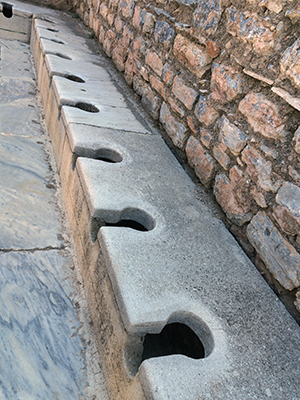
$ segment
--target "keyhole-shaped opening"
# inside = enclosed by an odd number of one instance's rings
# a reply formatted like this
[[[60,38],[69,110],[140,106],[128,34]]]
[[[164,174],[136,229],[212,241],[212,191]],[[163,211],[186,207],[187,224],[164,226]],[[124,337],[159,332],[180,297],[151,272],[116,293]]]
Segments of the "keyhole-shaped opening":
[[[8,3],[3,3],[2,1],[1,5],[2,3],[2,10],[4,17],[8,18],[12,18],[13,14],[13,7],[12,5]]]
[[[184,324],[180,323],[170,323],[172,324],[167,324],[159,334],[146,334],[144,341],[143,348],[142,361],[152,358],[180,354],[195,359],[200,359],[205,357],[205,349],[200,339],[191,328]]]

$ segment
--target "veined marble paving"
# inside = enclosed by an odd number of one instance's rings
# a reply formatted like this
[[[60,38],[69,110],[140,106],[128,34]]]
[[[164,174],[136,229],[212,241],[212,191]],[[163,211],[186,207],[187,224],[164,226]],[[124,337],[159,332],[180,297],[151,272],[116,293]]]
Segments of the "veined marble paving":
[[[56,203],[55,190],[52,180],[53,175],[43,147],[48,140],[42,128],[36,96],[36,89],[30,57],[30,49],[28,44],[0,39],[0,220],[1,224],[0,237],[0,400],[45,400],[108,399],[93,343],[89,345],[92,333],[87,329],[88,317],[83,318],[86,306],[81,304],[70,259],[66,250],[62,235],[61,216]]]

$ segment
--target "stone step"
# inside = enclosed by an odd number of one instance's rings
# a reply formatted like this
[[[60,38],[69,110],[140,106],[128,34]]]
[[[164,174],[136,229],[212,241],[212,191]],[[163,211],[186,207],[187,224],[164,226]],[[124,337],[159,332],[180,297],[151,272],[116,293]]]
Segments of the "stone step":
[[[63,26],[60,20],[48,22],[37,17],[33,21],[31,41],[45,113],[45,117],[61,177],[64,195],[84,280],[106,381],[112,399],[252,399],[299,399],[300,392],[299,385],[300,329],[229,233],[221,221],[216,218],[204,202],[196,197],[195,186],[160,137],[156,135],[136,116],[114,84],[97,58],[71,28]]]

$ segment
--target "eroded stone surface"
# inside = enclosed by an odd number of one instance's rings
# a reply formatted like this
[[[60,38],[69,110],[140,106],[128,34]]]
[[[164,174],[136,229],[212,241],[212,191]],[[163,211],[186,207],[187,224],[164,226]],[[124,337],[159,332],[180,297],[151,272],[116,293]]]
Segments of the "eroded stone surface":
[[[261,257],[272,274],[280,283],[284,287],[289,290],[292,290],[300,285],[300,256],[289,242],[285,240],[269,218],[264,212],[259,212],[252,220],[247,229],[247,235],[251,243],[259,253]]]

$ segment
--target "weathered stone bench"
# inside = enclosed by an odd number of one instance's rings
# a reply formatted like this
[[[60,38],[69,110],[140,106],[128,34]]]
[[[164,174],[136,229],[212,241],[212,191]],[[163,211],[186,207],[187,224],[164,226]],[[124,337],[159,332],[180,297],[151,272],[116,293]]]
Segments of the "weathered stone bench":
[[[63,194],[72,230],[78,262],[81,268],[106,382],[112,399],[275,399],[299,399],[300,353],[300,329],[223,225],[195,194],[194,185],[160,137],[152,132],[133,112],[117,89],[99,59],[68,23],[35,16],[32,26],[31,45],[47,124],[61,178]]]

